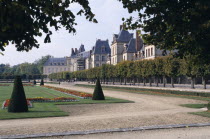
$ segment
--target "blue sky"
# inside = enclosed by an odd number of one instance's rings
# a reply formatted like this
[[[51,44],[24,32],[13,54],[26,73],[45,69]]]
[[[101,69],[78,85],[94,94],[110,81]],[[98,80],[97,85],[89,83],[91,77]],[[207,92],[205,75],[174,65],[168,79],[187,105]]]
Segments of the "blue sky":
[[[116,0],[90,0],[90,4],[92,11],[96,14],[96,18],[99,23],[97,24],[86,21],[84,17],[77,17],[76,21],[77,21],[78,25],[76,28],[77,31],[75,35],[69,33],[64,29],[59,30],[61,31],[56,32],[54,31],[51,37],[51,43],[47,44],[42,43],[44,42],[43,37],[38,39],[40,45],[39,49],[34,48],[28,52],[17,52],[14,46],[10,46],[6,47],[6,51],[3,52],[4,56],[0,56],[0,63],[8,64],[13,65],[19,64],[25,62],[33,62],[37,59],[41,58],[41,56],[50,55],[56,57],[60,57],[69,56],[71,52],[71,48],[79,48],[80,44],[84,44],[86,50],[90,50],[95,43],[96,39],[100,39],[104,40],[108,39],[111,45],[112,38],[114,33],[118,33],[120,24],[122,24],[122,17],[128,17],[131,15],[124,9],[122,4]],[[80,9],[80,5],[72,5],[71,10],[76,12]]]

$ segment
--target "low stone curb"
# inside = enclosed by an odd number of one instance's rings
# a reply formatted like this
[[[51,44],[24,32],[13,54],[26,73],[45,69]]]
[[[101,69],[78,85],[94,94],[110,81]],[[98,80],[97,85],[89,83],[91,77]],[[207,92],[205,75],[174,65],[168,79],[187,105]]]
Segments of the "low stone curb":
[[[34,138],[46,137],[61,136],[79,135],[95,134],[100,133],[120,132],[136,131],[149,130],[165,129],[180,128],[197,127],[201,127],[210,126],[210,123],[197,123],[193,124],[185,124],[167,125],[162,125],[146,126],[131,128],[123,128],[107,129],[97,130],[79,131],[68,132],[58,133],[46,133],[40,134],[22,135],[16,135],[0,136],[0,139],[11,139]]]

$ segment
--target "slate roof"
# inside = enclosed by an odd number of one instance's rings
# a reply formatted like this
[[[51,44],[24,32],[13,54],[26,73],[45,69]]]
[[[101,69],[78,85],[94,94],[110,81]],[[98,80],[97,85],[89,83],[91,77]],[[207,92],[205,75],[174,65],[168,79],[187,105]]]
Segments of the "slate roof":
[[[96,42],[96,43],[92,50],[92,54],[110,54],[111,52],[111,51],[108,40],[104,40],[106,41],[98,39]],[[104,46],[104,50],[103,48]]]
[[[44,66],[66,66],[67,64],[67,59],[65,58],[50,58],[45,62]]]
[[[126,30],[124,30],[122,29],[117,36],[117,34],[114,34],[114,36],[113,41],[125,43],[128,43],[133,37],[133,33],[130,33]]]
[[[126,53],[136,53],[137,52],[136,49],[136,39],[132,38],[127,45],[127,47],[125,51],[123,52]]]
[[[86,51],[85,50],[84,45],[82,43],[79,49],[79,53]]]

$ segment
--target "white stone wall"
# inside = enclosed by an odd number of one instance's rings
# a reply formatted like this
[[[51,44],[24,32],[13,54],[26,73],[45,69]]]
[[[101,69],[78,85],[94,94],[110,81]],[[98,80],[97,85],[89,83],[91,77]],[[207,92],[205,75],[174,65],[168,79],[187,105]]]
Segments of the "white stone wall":
[[[65,71],[69,71],[69,67],[67,66],[44,66],[43,69],[43,73],[44,75],[48,75],[52,73],[62,72]]]
[[[123,61],[133,61],[134,59],[134,53],[124,53],[123,56]]]
[[[123,61],[123,52],[125,43],[115,43],[111,45],[111,64],[115,65],[120,62]]]

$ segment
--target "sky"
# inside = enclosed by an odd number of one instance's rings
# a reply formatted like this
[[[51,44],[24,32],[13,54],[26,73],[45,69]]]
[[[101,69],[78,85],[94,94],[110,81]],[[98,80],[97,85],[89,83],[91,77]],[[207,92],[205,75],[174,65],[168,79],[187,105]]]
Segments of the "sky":
[[[6,64],[10,64],[11,66],[27,62],[31,63],[38,59],[40,59],[42,56],[51,55],[55,57],[61,57],[70,56],[71,52],[71,48],[79,48],[81,44],[84,44],[86,51],[90,50],[94,46],[97,39],[101,39],[104,40],[108,39],[111,46],[113,34],[119,34],[119,27],[122,23],[122,18],[131,16],[127,11],[127,9],[124,9],[122,3],[116,0],[90,0],[90,6],[98,21],[97,24],[87,21],[84,17],[77,16],[75,21],[79,24],[76,26],[77,34],[70,34],[63,28],[58,31],[53,31],[53,35],[51,37],[51,43],[45,44],[44,39],[45,35],[37,39],[40,45],[40,48],[34,48],[28,52],[18,52],[14,46],[10,45],[6,47],[4,52],[4,56],[0,55],[0,63]],[[75,4],[70,7],[72,11],[76,12],[80,10],[80,6]],[[129,32],[134,32],[133,30]],[[133,14],[133,16],[137,16]]]

